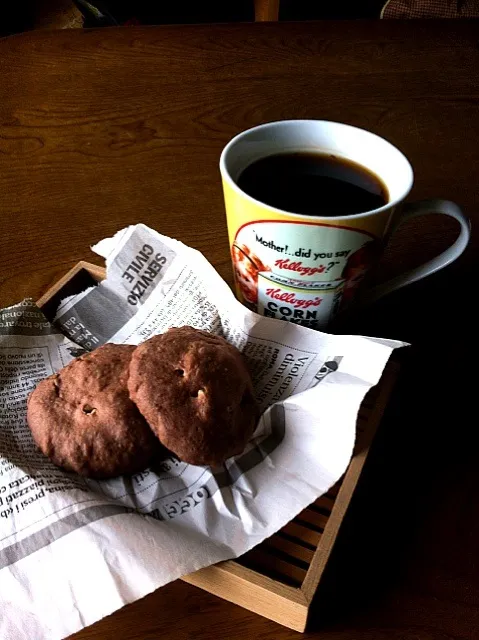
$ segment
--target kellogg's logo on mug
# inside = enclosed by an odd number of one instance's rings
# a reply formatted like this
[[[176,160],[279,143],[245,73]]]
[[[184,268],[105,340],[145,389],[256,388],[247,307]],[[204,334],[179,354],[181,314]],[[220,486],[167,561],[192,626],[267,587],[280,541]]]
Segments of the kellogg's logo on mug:
[[[354,300],[365,275],[378,260],[391,231],[406,219],[431,212],[453,216],[461,225],[460,235],[454,244],[441,254],[423,265],[367,293],[368,300],[373,300],[390,291],[415,281],[449,264],[463,252],[469,240],[469,223],[456,204],[442,200],[403,205],[413,183],[412,168],[403,154],[387,141],[369,132],[339,123],[301,120],[269,123],[238,134],[225,148],[220,161],[233,266],[238,297],[245,305],[261,314],[320,329],[325,327],[339,309],[347,306]]]

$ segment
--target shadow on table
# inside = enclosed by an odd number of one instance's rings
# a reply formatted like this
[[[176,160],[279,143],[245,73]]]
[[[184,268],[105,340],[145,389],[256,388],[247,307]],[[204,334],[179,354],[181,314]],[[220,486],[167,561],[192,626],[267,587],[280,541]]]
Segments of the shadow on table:
[[[466,417],[468,405],[472,405],[474,394],[467,392],[472,380],[464,371],[472,365],[466,361],[475,354],[470,300],[473,277],[456,277],[452,268],[445,276],[439,275],[387,298],[353,321],[355,333],[405,339],[413,345],[399,353],[401,372],[337,542],[312,606],[308,631],[356,627],[371,614],[372,619],[401,619],[406,601],[411,606],[416,584],[430,585],[445,568],[440,566],[444,551],[440,542],[445,539],[452,548],[456,544],[450,528],[450,509],[464,494],[466,484],[478,479],[477,465],[474,461],[473,430]],[[479,519],[471,515],[469,527],[479,528]],[[456,559],[467,572],[467,558],[460,557]],[[395,604],[399,594],[402,605]]]

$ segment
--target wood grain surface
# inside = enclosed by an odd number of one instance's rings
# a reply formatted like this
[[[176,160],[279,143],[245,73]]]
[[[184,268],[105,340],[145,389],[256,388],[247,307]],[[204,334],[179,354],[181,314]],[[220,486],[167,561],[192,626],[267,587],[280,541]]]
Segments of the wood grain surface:
[[[402,374],[327,570],[327,578],[315,601],[307,636],[329,640],[473,640],[479,636],[479,511],[477,507],[479,476],[474,434],[476,423],[472,376],[466,374],[477,352],[475,294],[477,280],[479,128],[479,24],[465,21],[424,22],[378,21],[136,28],[32,33],[0,41],[0,303],[4,306],[27,296],[37,298],[80,259],[94,260],[88,246],[128,224],[142,221],[203,251],[228,280],[230,271],[218,162],[221,149],[236,132],[259,123],[282,118],[320,118],[338,120],[365,127],[389,139],[406,153],[415,168],[416,182],[410,198],[445,197],[459,202],[473,221],[473,238],[467,254],[449,269],[376,304],[337,329],[400,338],[414,343],[403,355]],[[297,634],[183,583],[175,582],[74,636],[75,640],[120,640],[236,638],[289,639]],[[439,252],[457,233],[453,224],[434,215],[411,224],[396,236],[379,273],[382,279]]]

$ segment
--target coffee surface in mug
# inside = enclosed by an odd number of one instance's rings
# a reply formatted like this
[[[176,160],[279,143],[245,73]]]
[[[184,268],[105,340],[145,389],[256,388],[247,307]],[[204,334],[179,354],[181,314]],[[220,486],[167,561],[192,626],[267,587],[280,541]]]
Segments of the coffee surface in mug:
[[[237,181],[238,186],[248,195],[265,204],[288,212],[319,217],[344,216],[372,211],[385,205],[389,200],[388,190],[378,176],[359,164],[348,159],[321,153],[305,151],[284,153],[266,156],[252,163],[243,170]]]

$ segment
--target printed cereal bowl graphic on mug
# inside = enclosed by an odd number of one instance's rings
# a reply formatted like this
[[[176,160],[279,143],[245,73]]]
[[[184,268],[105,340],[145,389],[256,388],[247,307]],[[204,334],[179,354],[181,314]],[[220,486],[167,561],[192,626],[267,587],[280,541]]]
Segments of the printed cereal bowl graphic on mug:
[[[245,245],[241,245],[234,243],[232,247],[232,259],[235,279],[238,291],[245,305],[255,310],[258,299],[258,274],[261,272],[270,271],[269,267],[265,266],[259,258]]]

